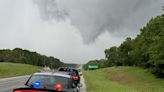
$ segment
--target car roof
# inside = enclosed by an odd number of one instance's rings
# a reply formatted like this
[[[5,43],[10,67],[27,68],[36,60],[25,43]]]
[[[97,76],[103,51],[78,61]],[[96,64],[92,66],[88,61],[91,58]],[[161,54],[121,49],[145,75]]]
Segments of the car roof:
[[[58,76],[67,78],[71,78],[70,74],[69,76],[67,72],[43,72],[41,73],[35,73],[32,75],[43,75],[54,76]]]

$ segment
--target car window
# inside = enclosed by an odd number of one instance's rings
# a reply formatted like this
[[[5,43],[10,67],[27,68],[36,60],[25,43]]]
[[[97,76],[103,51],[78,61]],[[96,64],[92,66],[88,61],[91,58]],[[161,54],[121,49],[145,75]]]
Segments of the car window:
[[[73,74],[76,76],[79,76],[79,74],[77,70],[73,70]]]
[[[29,86],[33,86],[34,84],[34,83],[39,81],[40,83],[40,88],[55,89],[55,85],[59,83],[61,84],[63,89],[67,89],[68,85],[68,78],[58,76],[54,76],[40,75],[33,75],[29,80],[27,84]]]

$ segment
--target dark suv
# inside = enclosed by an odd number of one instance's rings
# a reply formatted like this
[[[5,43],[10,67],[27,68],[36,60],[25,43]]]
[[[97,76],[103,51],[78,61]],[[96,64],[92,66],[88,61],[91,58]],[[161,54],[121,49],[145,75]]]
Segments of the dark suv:
[[[71,78],[73,79],[75,84],[78,85],[76,84],[80,84],[80,75],[78,70],[74,68],[68,67],[61,67],[57,70],[61,72],[66,72],[73,77]]]

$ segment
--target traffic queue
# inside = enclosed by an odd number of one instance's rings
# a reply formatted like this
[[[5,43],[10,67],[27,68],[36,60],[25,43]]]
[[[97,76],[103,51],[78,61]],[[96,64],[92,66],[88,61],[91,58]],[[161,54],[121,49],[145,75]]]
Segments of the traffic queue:
[[[60,67],[56,72],[48,71],[44,71],[32,74],[30,78],[29,78],[25,84],[25,87],[19,88],[14,89],[13,92],[79,92],[80,88],[81,86],[82,88],[82,84],[80,82],[80,76],[83,74],[80,74],[78,70],[74,68],[68,67]]]

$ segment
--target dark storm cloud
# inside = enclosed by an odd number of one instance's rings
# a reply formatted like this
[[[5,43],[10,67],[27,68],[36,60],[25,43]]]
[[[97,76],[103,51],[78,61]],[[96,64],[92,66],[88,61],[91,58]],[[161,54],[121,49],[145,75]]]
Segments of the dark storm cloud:
[[[154,13],[156,9],[151,10],[151,6],[155,5],[161,7],[159,4],[163,0],[34,0],[35,2],[38,6],[40,13],[41,18],[44,19],[48,20],[55,19],[62,19],[66,17],[67,15],[70,19],[72,24],[80,30],[83,39],[85,43],[87,43],[94,42],[97,37],[105,31],[107,31],[111,33],[117,33],[122,34],[123,30],[130,30],[135,31],[133,30],[138,30],[140,26],[144,24],[150,16]],[[129,31],[128,31],[126,32],[131,32]]]
[[[63,10],[57,6],[56,1],[57,0],[33,0],[34,3],[37,4],[37,5],[39,9],[41,19],[45,20],[49,20],[56,19],[56,20],[65,19],[65,17],[69,14],[64,10]]]

